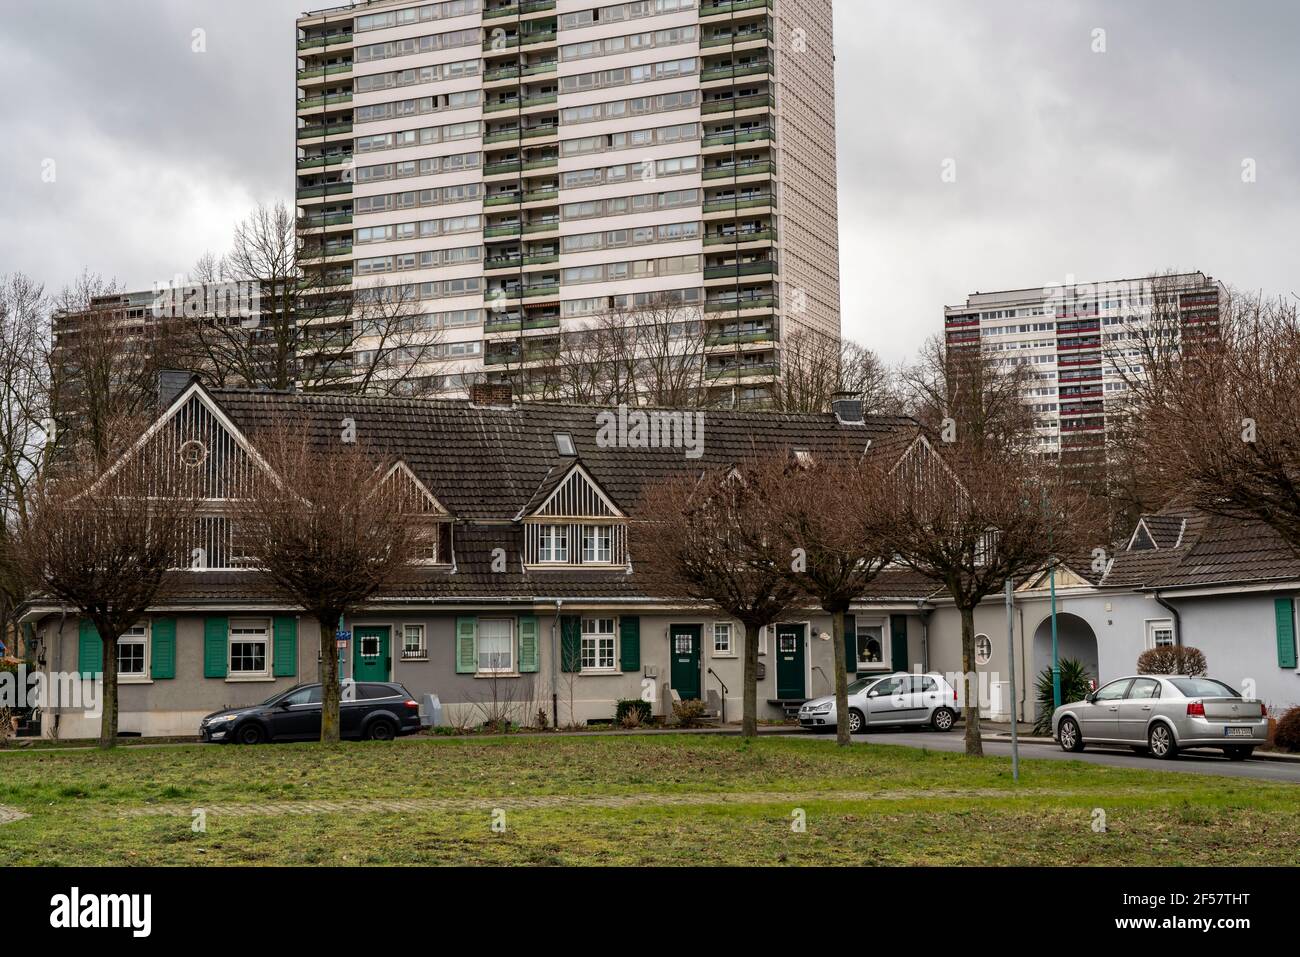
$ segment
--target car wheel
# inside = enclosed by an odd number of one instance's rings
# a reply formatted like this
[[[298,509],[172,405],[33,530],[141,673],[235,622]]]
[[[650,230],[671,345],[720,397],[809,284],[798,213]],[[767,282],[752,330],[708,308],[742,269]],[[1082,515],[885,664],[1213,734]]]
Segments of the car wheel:
[[[931,722],[934,729],[938,731],[945,732],[950,731],[954,725],[955,719],[955,715],[953,711],[945,707],[942,707],[935,710],[932,716]]]
[[[866,723],[865,718],[861,711],[854,709],[850,709],[848,717],[848,729],[851,734],[855,734],[864,733],[866,729]]]
[[[235,735],[235,739],[241,744],[252,745],[261,743],[265,740],[266,736],[260,724],[255,721],[250,721],[239,728]]]
[[[1076,753],[1084,750],[1084,744],[1079,727],[1074,719],[1066,717],[1062,720],[1058,729],[1058,739],[1062,750]]]
[[[396,735],[396,728],[391,721],[384,719],[377,719],[369,725],[367,732],[367,737],[371,740],[380,740],[385,741],[394,739]]]
[[[1177,755],[1178,749],[1173,733],[1167,724],[1157,723],[1150,728],[1148,735],[1148,742],[1150,753],[1158,759],[1172,759]]]
[[[1234,761],[1243,761],[1249,758],[1253,754],[1254,746],[1248,746],[1238,745],[1225,747],[1224,751],[1229,760]]]

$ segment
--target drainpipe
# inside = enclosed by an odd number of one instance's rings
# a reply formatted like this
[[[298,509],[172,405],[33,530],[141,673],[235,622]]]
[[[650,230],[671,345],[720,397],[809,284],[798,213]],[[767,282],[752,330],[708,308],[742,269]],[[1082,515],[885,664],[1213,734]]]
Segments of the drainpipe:
[[[557,628],[559,624],[563,603],[563,599],[557,598],[555,602],[555,614],[553,618],[551,629],[551,658],[550,679],[552,703],[552,728],[558,728],[558,688],[557,684],[558,660]]]
[[[929,627],[929,621],[932,610],[925,609],[923,601],[917,600],[917,606],[918,614],[921,620],[922,628],[922,672],[928,672],[930,668],[928,643]]]
[[[1175,647],[1181,648],[1183,644],[1181,629],[1181,617],[1178,609],[1172,605],[1157,592],[1153,592],[1153,597],[1157,603],[1170,612],[1173,622]]]
[[[63,646],[63,636],[67,613],[66,606],[61,606],[56,651],[54,658],[54,670],[56,674],[61,674],[62,668]],[[57,741],[62,706],[53,709],[51,728],[51,738]]]

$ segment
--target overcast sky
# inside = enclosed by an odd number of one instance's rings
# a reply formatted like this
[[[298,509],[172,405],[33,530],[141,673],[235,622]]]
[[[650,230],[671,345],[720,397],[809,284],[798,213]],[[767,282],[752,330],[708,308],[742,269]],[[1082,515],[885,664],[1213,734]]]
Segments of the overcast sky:
[[[1244,288],[1297,293],[1300,213],[1300,4],[1290,0],[1090,0],[836,0],[841,270],[844,332],[897,362],[942,327],[942,308],[977,290],[1133,277],[1168,268],[1197,269]],[[0,123],[0,273],[22,269],[56,288],[85,266],[138,288],[187,270],[204,250],[224,250],[234,222],[258,201],[290,200],[293,188],[293,18],[307,3],[284,0],[6,0],[0,38]],[[195,29],[202,29],[206,52],[193,52]],[[1244,161],[1253,161],[1254,182],[1243,182]]]

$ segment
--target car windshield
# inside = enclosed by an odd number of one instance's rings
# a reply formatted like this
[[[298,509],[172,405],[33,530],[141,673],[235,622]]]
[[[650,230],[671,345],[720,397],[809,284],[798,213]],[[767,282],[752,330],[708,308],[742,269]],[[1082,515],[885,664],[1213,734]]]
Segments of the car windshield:
[[[1194,677],[1186,678],[1180,677],[1167,680],[1187,697],[1242,697],[1235,689],[1217,680],[1203,677]]]

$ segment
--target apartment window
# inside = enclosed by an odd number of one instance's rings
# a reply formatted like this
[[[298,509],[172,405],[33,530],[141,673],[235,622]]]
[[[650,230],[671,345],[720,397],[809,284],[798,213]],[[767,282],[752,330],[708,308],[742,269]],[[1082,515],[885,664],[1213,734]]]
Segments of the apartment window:
[[[612,559],[612,530],[610,526],[604,525],[590,525],[582,527],[582,563],[609,563]]]
[[[540,562],[568,562],[568,527],[563,525],[543,525],[540,529],[538,557]]]
[[[614,619],[610,618],[582,619],[581,650],[581,666],[583,671],[612,671],[615,667],[615,640]]]
[[[269,675],[269,623],[264,620],[231,620],[229,632],[229,675],[239,677],[257,677]]]
[[[423,659],[427,657],[427,650],[425,640],[425,626],[421,624],[404,624],[402,634],[403,641],[402,654],[402,659]]]
[[[478,672],[489,674],[514,672],[512,620],[508,619],[479,619],[477,634],[477,662]]]
[[[734,655],[733,644],[733,625],[728,622],[716,622],[713,627],[713,655],[718,656],[730,656]]]
[[[117,649],[117,667],[118,679],[147,678],[148,629],[146,625],[138,625],[130,628],[119,638]]]

